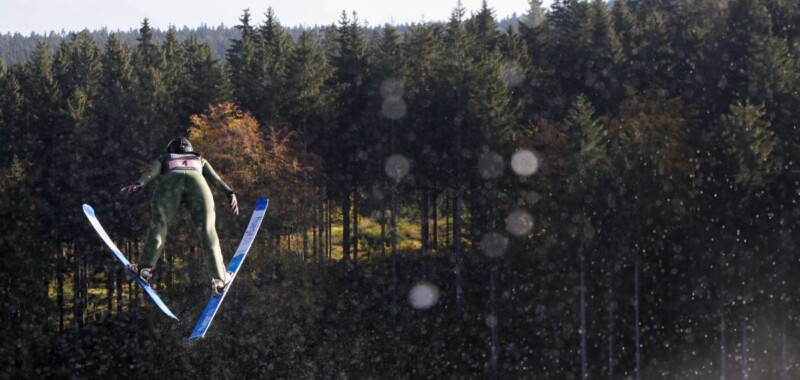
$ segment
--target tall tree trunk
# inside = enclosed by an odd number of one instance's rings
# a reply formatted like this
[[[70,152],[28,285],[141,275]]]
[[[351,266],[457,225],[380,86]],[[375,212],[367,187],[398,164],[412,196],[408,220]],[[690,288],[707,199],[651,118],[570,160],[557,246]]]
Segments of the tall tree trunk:
[[[609,287],[607,304],[608,312],[608,345],[607,349],[608,355],[608,380],[614,380],[614,345],[615,323],[615,312],[612,281],[609,281]],[[609,271],[609,277],[611,277],[613,272]]]
[[[438,207],[437,201],[438,199],[438,193],[435,188],[434,190],[431,204],[432,206],[432,246],[434,251],[438,250]]]
[[[117,304],[117,314],[121,314],[123,310],[123,286],[124,276],[128,273],[124,273],[122,267],[116,264],[117,269],[116,270],[116,274],[115,278],[116,282]]]
[[[80,261],[82,261],[82,272],[83,272],[81,284],[82,306],[82,311],[84,323],[88,318],[88,311],[87,309],[89,304],[88,291],[91,285],[91,276],[88,274],[91,273],[89,264],[89,260],[84,258]],[[82,244],[81,248],[82,252],[88,252],[88,244]]]
[[[454,271],[455,275],[456,311],[459,316],[463,315],[463,300],[462,277],[461,268],[462,270],[461,235],[461,192],[460,185],[457,185],[453,198],[453,231],[455,266]]]
[[[305,217],[302,226],[301,236],[302,240],[302,255],[304,264],[306,264],[308,260],[309,245],[308,236],[308,225],[306,221],[307,219]]]
[[[781,325],[781,380],[789,380],[788,371],[789,367],[788,360],[788,356],[786,326],[786,318],[783,312],[780,315],[782,320]]]
[[[115,266],[116,262],[108,261],[107,259],[106,266],[106,286],[107,298],[106,302],[107,306],[107,315],[111,315],[113,311],[114,285]]]
[[[342,227],[343,225],[342,238],[343,260],[348,267],[351,263],[350,252],[350,210],[351,206],[350,195],[348,191],[343,197],[342,202],[342,216],[343,220]]]
[[[398,287],[397,264],[397,215],[396,217],[397,209],[397,183],[394,183],[392,187],[391,194],[391,258],[392,290],[391,288],[392,296],[391,314],[393,323],[397,323],[398,301]]]
[[[319,217],[319,205],[315,204],[313,209],[312,220],[312,225],[311,230],[312,228],[311,249],[311,253],[315,262],[318,262],[319,258],[318,253],[318,237]]]
[[[496,272],[497,264],[492,262],[490,272],[490,285],[489,294],[490,316],[491,320],[490,327],[490,373],[492,379],[498,379],[499,361],[499,348],[498,325],[498,319],[496,305]]]
[[[171,294],[172,289],[174,273],[175,257],[174,253],[168,252],[167,279],[166,278],[167,290]]]
[[[581,350],[580,354],[581,360],[581,379],[584,380],[588,379],[587,366],[587,334],[586,311],[586,305],[585,294],[586,290],[585,283],[585,253],[583,248],[583,244],[582,244],[580,255],[580,268],[579,279],[580,283],[579,288],[580,325],[580,344]]]
[[[741,354],[742,362],[741,366],[742,372],[742,379],[745,380],[749,378],[749,355],[748,332],[748,328],[747,317],[744,317],[742,323],[742,345],[741,343],[742,350]]]
[[[380,249],[381,257],[385,257],[386,253],[386,217],[387,207],[386,203],[385,196],[381,203],[380,238]]]
[[[428,189],[426,185],[423,185],[421,192],[421,210],[420,214],[421,220],[421,243],[422,279],[427,281],[428,277],[427,271],[428,251],[428,233],[429,229],[428,216]]]
[[[639,298],[639,248],[636,244],[634,251],[634,298],[633,302],[634,308],[634,320],[635,342],[635,380],[641,380],[640,364],[641,362],[640,341],[640,321]]]
[[[358,267],[359,236],[359,232],[358,225],[359,221],[358,206],[359,199],[358,186],[357,176],[353,176],[353,202],[352,206],[353,210],[352,218],[353,216],[353,261],[356,268]]]
[[[330,260],[332,257],[333,242],[332,229],[333,225],[332,221],[333,217],[333,206],[332,201],[328,201],[328,208],[327,231],[327,251],[328,249],[327,255]]]
[[[720,319],[720,380],[726,380],[726,362],[727,358],[726,345],[726,324],[724,312],[724,305],[720,307],[720,311],[719,315]]]
[[[65,311],[64,304],[64,276],[65,268],[64,257],[66,256],[67,246],[66,244],[62,244],[59,248],[57,252],[56,264],[57,268],[57,305],[59,312],[59,332],[63,332],[64,330]]]
[[[83,325],[82,294],[82,267],[81,256],[76,248],[75,242],[71,243],[71,248],[73,260],[73,324],[74,328],[79,328]]]
[[[445,217],[445,247],[450,248],[450,233],[451,235],[450,226],[450,215],[452,208],[450,207],[451,203],[450,191],[445,190],[445,197],[444,208],[443,213]]]

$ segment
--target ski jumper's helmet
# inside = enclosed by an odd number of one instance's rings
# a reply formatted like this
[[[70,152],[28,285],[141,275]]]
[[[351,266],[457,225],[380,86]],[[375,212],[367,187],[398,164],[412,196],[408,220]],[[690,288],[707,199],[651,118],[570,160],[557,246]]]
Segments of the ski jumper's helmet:
[[[168,144],[167,149],[167,153],[192,153],[194,152],[191,144],[187,138],[183,137],[178,138],[174,139]]]

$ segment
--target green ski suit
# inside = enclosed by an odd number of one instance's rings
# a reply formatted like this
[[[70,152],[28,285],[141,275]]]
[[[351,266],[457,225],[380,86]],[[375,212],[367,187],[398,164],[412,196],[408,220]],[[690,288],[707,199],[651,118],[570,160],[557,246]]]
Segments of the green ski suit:
[[[151,202],[152,219],[148,230],[143,252],[139,261],[139,268],[149,267],[155,269],[158,261],[164,250],[169,225],[176,215],[181,203],[185,204],[190,211],[192,222],[199,236],[206,263],[207,272],[212,279],[225,279],[225,269],[218,237],[215,226],[215,212],[213,196],[208,181],[228,196],[235,193],[216,173],[211,165],[197,154],[193,153],[179,154],[168,153],[153,162],[151,168],[138,179],[137,183],[143,187],[157,178],[157,184]]]

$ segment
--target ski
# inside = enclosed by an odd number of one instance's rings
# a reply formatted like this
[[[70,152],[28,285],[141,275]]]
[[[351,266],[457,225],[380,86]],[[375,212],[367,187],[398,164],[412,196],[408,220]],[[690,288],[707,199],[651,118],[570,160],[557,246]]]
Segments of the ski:
[[[265,197],[260,199],[255,203],[255,208],[243,237],[235,253],[227,267],[227,271],[233,273],[230,281],[220,294],[214,294],[211,298],[201,315],[189,338],[191,340],[204,337],[230,287],[238,273],[247,254],[255,238],[260,226],[269,203],[268,199]]]
[[[121,252],[115,244],[110,238],[100,223],[96,216],[95,212],[91,206],[84,204],[83,207],[83,211],[98,234],[111,250],[117,260],[123,264],[127,272],[134,280],[166,315],[176,320],[179,320],[169,309],[151,286],[145,282],[135,273],[129,268],[130,263],[126,257]]]

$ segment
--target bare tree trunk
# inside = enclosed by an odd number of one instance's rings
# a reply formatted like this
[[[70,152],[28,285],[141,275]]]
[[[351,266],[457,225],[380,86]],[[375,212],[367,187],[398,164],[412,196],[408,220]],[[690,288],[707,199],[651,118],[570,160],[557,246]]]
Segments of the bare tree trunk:
[[[56,265],[57,267],[57,304],[59,312],[59,332],[64,332],[64,327],[65,312],[64,303],[64,274],[65,268],[64,258],[66,254],[67,246],[62,244],[57,251]]]
[[[789,380],[788,372],[789,366],[788,362],[788,358],[786,326],[786,318],[784,314],[785,313],[781,313],[781,320],[782,318],[781,327],[781,380]]]
[[[117,266],[115,279],[116,281],[117,305],[117,312],[121,314],[123,309],[123,281],[124,277],[122,277],[126,274],[121,267],[122,266]]]
[[[171,293],[172,289],[174,273],[175,257],[174,253],[168,252],[167,264],[167,280],[166,278],[167,291]]]
[[[381,213],[380,236],[380,247],[381,257],[385,257],[386,253],[386,213],[387,209],[386,204],[385,197],[381,204]]]
[[[608,355],[608,380],[614,380],[614,345],[615,323],[615,314],[612,281],[609,281],[608,304],[608,349],[607,347]],[[611,271],[609,271],[609,277],[611,277]]]
[[[450,214],[452,210],[451,206],[451,199],[449,191],[445,191],[445,203],[444,201],[445,210],[442,211],[445,216],[445,246],[449,248],[450,246],[450,236],[451,232],[450,225]]]
[[[585,285],[585,254],[583,248],[581,248],[580,257],[580,270],[579,277],[580,285],[579,290],[580,324],[580,338],[581,354],[580,352],[581,360],[581,379],[584,380],[588,379],[587,366],[587,333],[586,314]]]
[[[421,192],[421,209],[420,213],[421,221],[421,242],[422,280],[428,280],[427,270],[428,248],[428,233],[429,229],[428,216],[428,187],[423,185]]]
[[[391,253],[392,293],[392,301],[391,312],[393,323],[397,323],[398,301],[398,287],[397,264],[397,222],[396,218],[397,210],[397,182],[392,185],[391,196]]]
[[[462,265],[461,248],[461,191],[460,187],[456,187],[453,199],[453,232],[454,246],[455,266],[454,271],[455,275],[456,307],[456,312],[460,317],[463,313],[463,299],[462,276],[461,269]]]
[[[79,328],[83,326],[82,293],[82,269],[81,254],[80,256],[74,242],[71,245],[73,260],[73,324],[74,328]]]
[[[726,348],[726,325],[724,311],[724,306],[721,306],[720,311],[720,380],[726,380],[726,355],[727,357]]]
[[[498,325],[498,319],[496,307],[496,263],[492,263],[490,274],[490,284],[489,294],[490,316],[491,320],[490,327],[490,369],[491,379],[498,379],[499,361],[499,348]]]
[[[333,208],[332,201],[328,201],[328,208],[327,231],[327,249],[328,251],[327,255],[330,260],[332,257],[333,242],[332,238],[332,230]]]
[[[115,273],[114,269],[115,263],[107,260],[106,271],[106,275],[107,309],[107,315],[111,315],[113,311],[114,285],[114,277]]]
[[[302,232],[302,255],[304,264],[306,264],[308,260],[309,240],[308,242],[307,225],[305,219],[304,218],[301,234]]]
[[[318,210],[318,205],[314,205],[314,208],[312,213],[311,234],[312,232],[311,241],[311,254],[315,262],[318,260],[318,250],[317,252],[318,246],[318,241],[317,230],[319,225],[318,220],[319,215],[318,214],[319,208]]]
[[[745,316],[742,322],[742,350],[741,354],[742,362],[741,368],[742,370],[742,379],[745,380],[749,378],[749,355],[748,334],[747,332],[748,328],[747,319]]]
[[[438,206],[437,202],[438,198],[438,193],[435,188],[434,190],[431,204],[432,206],[432,220],[433,224],[432,233],[432,246],[435,251],[438,250],[438,234],[439,236],[438,229]]]
[[[356,268],[358,267],[359,236],[358,221],[359,223],[358,207],[358,203],[359,199],[357,177],[353,176],[353,202],[352,206],[353,210],[353,261]]]
[[[90,269],[89,260],[82,259],[83,267],[83,274],[81,283],[82,285],[81,293],[82,295],[82,312],[84,316],[83,318],[84,322],[89,319],[88,310],[89,300],[88,296],[89,292],[88,290],[91,285],[91,276],[88,274],[91,273]],[[87,252],[88,248],[88,244],[82,244],[81,248],[82,252]]]
[[[634,306],[634,320],[635,342],[635,380],[641,380],[640,364],[641,362],[640,341],[640,321],[639,298],[639,248],[637,244],[634,250],[634,298],[633,302]]]

